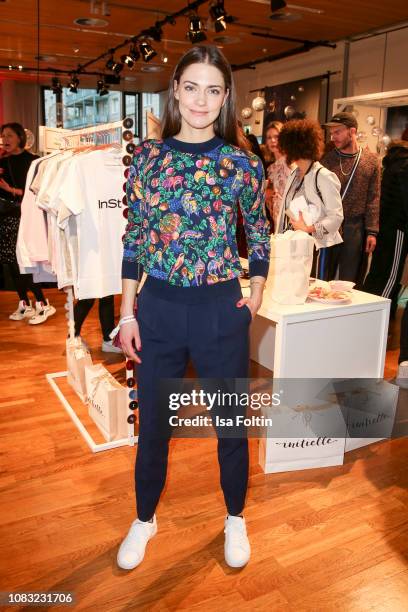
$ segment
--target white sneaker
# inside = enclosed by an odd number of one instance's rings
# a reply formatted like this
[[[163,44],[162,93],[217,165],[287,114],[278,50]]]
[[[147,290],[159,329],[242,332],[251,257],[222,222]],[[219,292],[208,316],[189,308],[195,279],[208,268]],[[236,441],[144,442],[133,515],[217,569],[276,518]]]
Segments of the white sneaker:
[[[126,537],[123,541],[119,549],[117,556],[117,563],[120,568],[127,570],[135,569],[143,560],[145,553],[146,546],[149,540],[157,534],[157,525],[156,516],[154,515],[152,522],[143,522],[137,519],[133,522],[129,531]]]
[[[123,353],[122,349],[113,345],[113,340],[108,340],[110,341],[103,341],[101,349],[104,352],[119,353]]]
[[[30,300],[28,305],[24,300],[20,300],[18,306],[17,310],[10,315],[9,314],[9,319],[14,320],[22,320],[26,318],[32,317],[35,313]]]
[[[225,521],[225,526],[224,530],[225,536],[224,553],[226,562],[230,567],[237,568],[245,566],[248,562],[250,558],[251,549],[247,535],[245,519],[241,517],[228,515]]]
[[[404,361],[399,364],[396,380],[397,385],[404,388],[408,388],[408,361]]]
[[[47,298],[45,305],[43,302],[36,302],[35,310],[35,314],[29,319],[28,323],[32,325],[40,324],[46,322],[47,318],[53,315],[56,311],[55,307],[51,306]]]

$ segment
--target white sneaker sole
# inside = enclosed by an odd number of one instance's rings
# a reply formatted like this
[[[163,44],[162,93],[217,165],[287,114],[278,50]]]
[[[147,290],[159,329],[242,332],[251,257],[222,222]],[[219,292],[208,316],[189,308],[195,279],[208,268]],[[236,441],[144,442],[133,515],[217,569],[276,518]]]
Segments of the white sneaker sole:
[[[28,323],[31,325],[35,325],[44,323],[48,318],[56,313],[56,311],[55,307],[51,306],[43,313],[45,314],[41,315],[35,315],[31,318],[29,319]]]
[[[18,321],[31,318],[31,317],[35,315],[35,311],[32,309],[29,311],[27,311],[23,314],[17,313],[19,314],[12,313],[9,317],[10,320]]]

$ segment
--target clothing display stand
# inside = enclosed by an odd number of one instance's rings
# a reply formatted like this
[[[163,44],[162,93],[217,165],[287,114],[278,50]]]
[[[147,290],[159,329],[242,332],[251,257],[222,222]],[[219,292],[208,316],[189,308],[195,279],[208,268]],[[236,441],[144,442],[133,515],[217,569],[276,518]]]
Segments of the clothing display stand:
[[[117,144],[122,143],[122,121],[106,124],[71,132],[63,129],[40,127],[40,149],[47,153],[59,149],[65,150],[85,145]],[[103,443],[97,443],[90,434],[57,384],[56,379],[67,378],[68,371],[59,372],[46,374],[46,378],[67,412],[93,453],[128,445],[133,447],[138,440],[134,432],[134,424],[128,421],[128,437]],[[64,288],[68,298],[65,306],[68,323],[68,337],[72,340],[75,336],[74,309],[74,303],[73,286]],[[126,380],[133,378],[133,371],[126,369]],[[128,416],[133,415],[133,411],[128,408]]]
[[[46,378],[67,412],[90,448],[94,453],[119,447],[128,445],[133,447],[137,442],[139,437],[134,435],[134,425],[128,422],[128,437],[104,443],[96,443],[57,384],[55,379],[62,378],[67,378],[68,371],[59,372],[46,374]],[[67,295],[67,300],[66,304],[69,338],[74,338],[74,312],[73,308],[74,304],[72,287],[68,287],[64,289]],[[127,380],[133,376],[133,372],[126,369],[126,378]],[[129,409],[129,416],[134,413]]]

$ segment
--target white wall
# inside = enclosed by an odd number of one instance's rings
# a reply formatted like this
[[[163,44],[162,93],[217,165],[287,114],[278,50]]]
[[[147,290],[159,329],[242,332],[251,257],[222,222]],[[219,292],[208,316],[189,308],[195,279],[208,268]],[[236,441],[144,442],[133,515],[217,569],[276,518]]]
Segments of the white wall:
[[[408,72],[406,62],[408,55],[408,26],[406,29],[351,43],[350,48],[349,76],[347,86],[347,96],[353,96],[391,90],[408,88]],[[341,73],[332,77],[330,95],[329,112],[331,112],[333,98],[342,97],[344,43],[339,43],[336,49],[318,48],[307,53],[270,63],[261,64],[254,70],[243,70],[234,73],[238,96],[238,110],[251,105],[251,100],[257,95],[248,91],[255,89],[298,80],[323,74],[328,71]],[[262,113],[254,112],[250,122],[255,134],[259,135],[262,124]],[[378,109],[370,109],[379,122],[380,118]],[[255,125],[256,120],[260,121],[260,125]],[[360,125],[361,129],[365,129],[366,125]]]

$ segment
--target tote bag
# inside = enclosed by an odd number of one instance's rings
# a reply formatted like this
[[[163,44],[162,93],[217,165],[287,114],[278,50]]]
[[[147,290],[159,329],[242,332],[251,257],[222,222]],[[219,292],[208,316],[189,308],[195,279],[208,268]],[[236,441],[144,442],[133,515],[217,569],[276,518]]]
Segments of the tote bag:
[[[267,290],[274,301],[280,304],[304,304],[307,298],[309,289],[309,281],[313,260],[314,238],[302,231],[289,230],[284,233],[275,235],[271,237],[270,267],[267,282]]]

